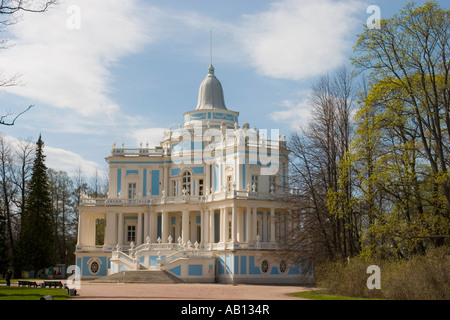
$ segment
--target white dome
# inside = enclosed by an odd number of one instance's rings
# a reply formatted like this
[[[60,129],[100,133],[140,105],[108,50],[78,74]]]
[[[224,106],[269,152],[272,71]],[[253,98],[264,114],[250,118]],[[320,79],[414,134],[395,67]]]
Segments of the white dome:
[[[214,68],[211,64],[208,69],[208,74],[200,86],[197,106],[195,110],[208,109],[218,109],[227,110],[224,100],[224,96],[222,86],[220,82],[214,74]]]

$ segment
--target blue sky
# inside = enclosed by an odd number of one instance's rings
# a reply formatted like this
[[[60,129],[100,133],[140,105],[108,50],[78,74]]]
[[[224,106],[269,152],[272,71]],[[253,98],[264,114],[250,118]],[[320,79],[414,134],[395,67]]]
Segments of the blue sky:
[[[121,0],[62,0],[60,5],[43,14],[21,14],[19,23],[8,28],[4,36],[10,39],[11,48],[0,50],[0,71],[4,76],[20,73],[20,86],[0,88],[0,112],[16,114],[32,104],[33,108],[18,119],[14,127],[0,127],[1,134],[14,139],[29,139],[36,141],[40,133],[46,144],[47,166],[73,174],[80,167],[86,175],[107,169],[104,158],[108,156],[113,142],[130,147],[138,147],[140,142],[156,145],[170,125],[177,127],[183,120],[182,113],[195,109],[199,86],[206,75],[210,59],[210,29],[213,33],[213,64],[216,69],[216,75],[223,85],[227,108],[240,112],[240,125],[247,121],[253,127],[264,129],[279,129],[282,134],[288,135],[308,119],[308,97],[311,86],[317,78],[343,64],[349,64],[357,34],[361,33],[370,14],[366,12],[368,5],[378,5],[383,19],[398,12],[409,1],[317,0],[226,0],[167,0],[163,1]],[[442,7],[449,9],[448,1],[439,1]],[[426,1],[415,1],[420,5]]]

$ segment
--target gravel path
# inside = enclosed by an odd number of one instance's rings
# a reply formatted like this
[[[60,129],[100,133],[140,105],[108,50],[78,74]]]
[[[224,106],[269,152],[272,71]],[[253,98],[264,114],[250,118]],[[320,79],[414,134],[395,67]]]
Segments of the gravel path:
[[[312,290],[307,287],[287,286],[246,285],[214,284],[161,284],[139,283],[95,283],[86,281],[82,281],[78,294],[73,300],[302,300],[302,299],[290,296],[289,293]]]

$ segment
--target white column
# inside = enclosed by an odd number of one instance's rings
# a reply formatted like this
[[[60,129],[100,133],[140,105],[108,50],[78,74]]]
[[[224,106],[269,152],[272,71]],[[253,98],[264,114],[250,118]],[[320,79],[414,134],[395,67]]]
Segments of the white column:
[[[174,244],[175,243],[178,243],[178,237],[180,237],[182,233],[180,227],[181,229],[180,222],[181,216],[177,215],[175,217],[175,239],[173,239]]]
[[[224,243],[225,241],[226,243],[226,208],[220,208],[220,242]]]
[[[204,243],[208,243],[209,233],[208,227],[209,225],[208,213],[209,211],[205,209],[203,210],[201,210],[201,243],[206,244]]]
[[[182,213],[182,243],[187,243],[189,239],[189,211],[185,209]]]
[[[134,244],[138,245],[142,244],[142,213],[140,212],[138,212],[137,215],[138,220],[137,225],[136,239],[136,243]]]
[[[163,170],[164,178],[164,193],[165,197],[168,197],[169,195],[169,167],[166,165]]]
[[[210,166],[211,165],[207,164],[205,166],[205,177],[204,184],[205,182],[204,189],[204,193],[205,195],[210,192],[211,187],[210,174]]]
[[[144,212],[144,227],[143,242],[146,242],[146,240],[149,235],[149,212]]]
[[[252,237],[251,241],[254,242],[256,241],[257,233],[257,208],[253,208],[253,217],[252,215],[253,221],[252,225],[253,229],[252,233]]]
[[[114,212],[107,212],[106,215],[105,239],[104,244],[109,247],[114,247],[116,244],[116,213]]]
[[[252,225],[251,220],[252,222],[251,215],[251,211],[252,211],[251,207],[247,207],[246,210],[246,242],[249,244],[252,238]]]
[[[272,243],[276,241],[275,234],[275,208],[271,208],[270,215],[270,242],[272,242]]]
[[[196,216],[193,216],[193,220],[192,223],[189,224],[190,228],[189,229],[189,233],[188,240],[190,240],[193,245],[197,239],[197,229]]]
[[[209,212],[209,241],[210,243],[214,243],[215,241],[215,234],[214,217],[214,210],[210,209]]]
[[[89,241],[89,245],[94,246],[96,245],[96,217],[92,216],[90,216],[89,219],[90,227],[90,231],[89,233],[90,237]]]
[[[158,216],[157,212],[150,212],[150,242],[152,243],[156,243],[157,239],[157,224]]]
[[[77,246],[81,246],[84,244],[83,239],[83,233],[84,231],[82,226],[83,224],[83,213],[81,212],[79,212],[78,223],[78,231],[77,242]]]
[[[243,213],[244,209],[242,208],[238,208],[237,206],[236,210],[237,218],[236,227],[237,231],[236,237],[236,241],[241,242],[243,242],[244,241],[243,236],[244,232],[243,225]]]
[[[219,242],[224,242],[224,233],[223,229],[224,221],[224,217],[223,208],[220,208],[219,211]]]
[[[269,229],[270,231],[269,224],[266,222],[268,221],[267,218],[268,213],[267,213],[265,208],[263,208],[262,213],[262,221],[260,229],[261,231],[260,238],[261,236],[261,242],[269,242],[268,235],[269,237]]]
[[[88,246],[92,245],[91,244],[90,242],[91,238],[91,220],[89,215],[85,214],[84,219],[83,217],[84,223],[84,231],[85,229],[84,236],[84,244]]]
[[[235,205],[233,205],[232,208],[232,212],[231,229],[231,240],[232,242],[236,242],[237,240],[237,209]]]
[[[161,226],[161,237],[162,243],[167,243],[168,241],[168,231],[169,227],[168,222],[168,212],[164,211],[162,211]]]
[[[123,229],[124,225],[123,224],[123,214],[121,211],[118,215],[118,237],[117,241],[119,245],[123,245],[123,236],[124,238]]]

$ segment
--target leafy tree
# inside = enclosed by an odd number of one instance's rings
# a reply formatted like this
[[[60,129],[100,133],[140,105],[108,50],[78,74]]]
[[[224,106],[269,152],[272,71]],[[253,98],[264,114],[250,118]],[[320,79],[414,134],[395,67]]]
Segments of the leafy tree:
[[[43,268],[48,267],[52,264],[53,244],[52,205],[47,172],[47,168],[45,164],[45,156],[43,152],[44,144],[40,135],[36,145],[35,157],[33,165],[32,176],[29,185],[29,195],[25,206],[25,210],[22,217],[22,225],[20,237],[20,256],[24,269],[33,270],[37,275],[37,271]]]
[[[381,248],[383,243],[402,257],[417,253],[424,253],[429,243],[438,246],[445,244],[450,233],[450,84],[449,80],[450,62],[450,11],[445,11],[434,2],[427,2],[424,6],[416,8],[413,3],[409,4],[397,15],[382,21],[380,30],[367,30],[360,36],[354,50],[361,55],[353,59],[353,64],[362,70],[369,70],[370,90],[358,115],[359,124],[353,152],[360,166],[360,184],[369,225],[366,234],[372,247]]]
[[[353,123],[350,117],[352,101],[352,82],[341,74],[324,77],[314,86],[311,102],[312,120],[306,129],[292,135],[289,145],[291,152],[292,185],[295,190],[291,196],[295,205],[292,209],[306,214],[297,214],[299,226],[290,238],[293,248],[307,248],[317,262],[324,258],[332,259],[357,255],[381,258],[409,258],[418,254],[425,254],[432,248],[450,244],[450,71],[450,11],[443,10],[434,2],[428,2],[420,8],[410,3],[398,14],[381,22],[381,29],[368,29],[359,36],[355,48],[356,57],[352,59],[357,71],[366,73],[364,89],[360,94]]]

